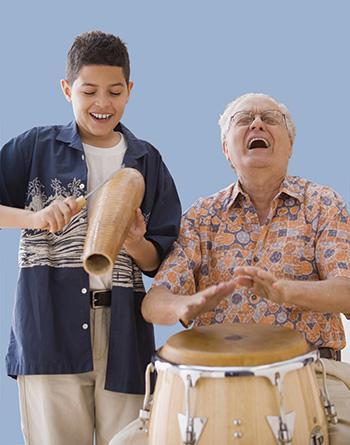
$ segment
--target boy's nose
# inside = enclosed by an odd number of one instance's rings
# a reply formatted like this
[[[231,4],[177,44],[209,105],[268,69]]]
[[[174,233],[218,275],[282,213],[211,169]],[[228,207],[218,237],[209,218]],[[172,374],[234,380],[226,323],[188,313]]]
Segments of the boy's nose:
[[[95,100],[95,104],[102,108],[110,104],[110,98],[106,95],[98,95]]]

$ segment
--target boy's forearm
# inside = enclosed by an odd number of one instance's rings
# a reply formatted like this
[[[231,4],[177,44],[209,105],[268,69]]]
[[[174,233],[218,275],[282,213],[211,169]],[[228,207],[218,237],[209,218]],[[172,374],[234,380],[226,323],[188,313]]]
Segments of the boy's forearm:
[[[33,223],[32,218],[33,220],[33,212],[27,210],[21,209],[0,205],[0,228],[32,228]]]
[[[128,253],[133,259],[140,269],[144,271],[154,271],[159,267],[160,263],[160,259],[157,251],[153,243],[149,241],[142,237],[141,241],[134,243],[125,243],[125,247]]]

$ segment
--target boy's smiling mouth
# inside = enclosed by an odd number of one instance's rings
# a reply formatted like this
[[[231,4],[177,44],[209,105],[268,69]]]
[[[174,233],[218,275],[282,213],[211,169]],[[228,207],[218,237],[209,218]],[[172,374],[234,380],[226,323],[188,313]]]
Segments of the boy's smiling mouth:
[[[95,119],[101,121],[110,119],[112,116],[112,114],[104,114],[94,113],[90,113],[91,116]]]

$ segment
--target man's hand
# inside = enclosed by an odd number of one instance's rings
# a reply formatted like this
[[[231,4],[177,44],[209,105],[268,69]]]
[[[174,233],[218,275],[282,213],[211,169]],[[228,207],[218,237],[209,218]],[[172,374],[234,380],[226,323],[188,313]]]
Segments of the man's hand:
[[[185,295],[173,294],[169,289],[164,286],[155,287],[150,289],[143,300],[141,310],[145,320],[152,323],[163,324],[175,324],[180,320],[187,322],[197,317],[202,314],[212,310],[226,297],[230,295],[235,289],[237,284],[235,280],[230,280],[210,287],[204,290],[191,295]]]
[[[255,267],[245,266],[247,267],[238,267],[235,271],[234,276],[238,284],[249,288],[259,296],[263,297],[280,304],[288,302],[288,292],[290,285],[293,282],[286,280],[278,280],[271,272]]]
[[[182,319],[180,320],[186,321],[191,320],[202,314],[213,310],[222,300],[233,292],[237,284],[235,280],[232,280],[227,282],[223,282],[217,285],[211,286],[204,290],[190,296],[187,295],[183,296],[178,295],[176,298],[177,302],[176,321]]]
[[[70,197],[63,200],[58,199],[54,201],[48,206],[41,210],[37,212],[33,212],[27,217],[31,220],[29,228],[47,230],[52,233],[60,231],[68,224],[73,216],[78,213],[80,209],[76,202],[75,198]]]

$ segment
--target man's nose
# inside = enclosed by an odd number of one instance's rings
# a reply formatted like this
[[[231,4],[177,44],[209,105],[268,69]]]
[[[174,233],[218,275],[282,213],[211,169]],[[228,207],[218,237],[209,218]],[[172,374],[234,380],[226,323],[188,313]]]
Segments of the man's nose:
[[[264,128],[264,122],[262,120],[260,115],[255,115],[254,119],[250,126],[250,129],[256,129],[263,130]]]

